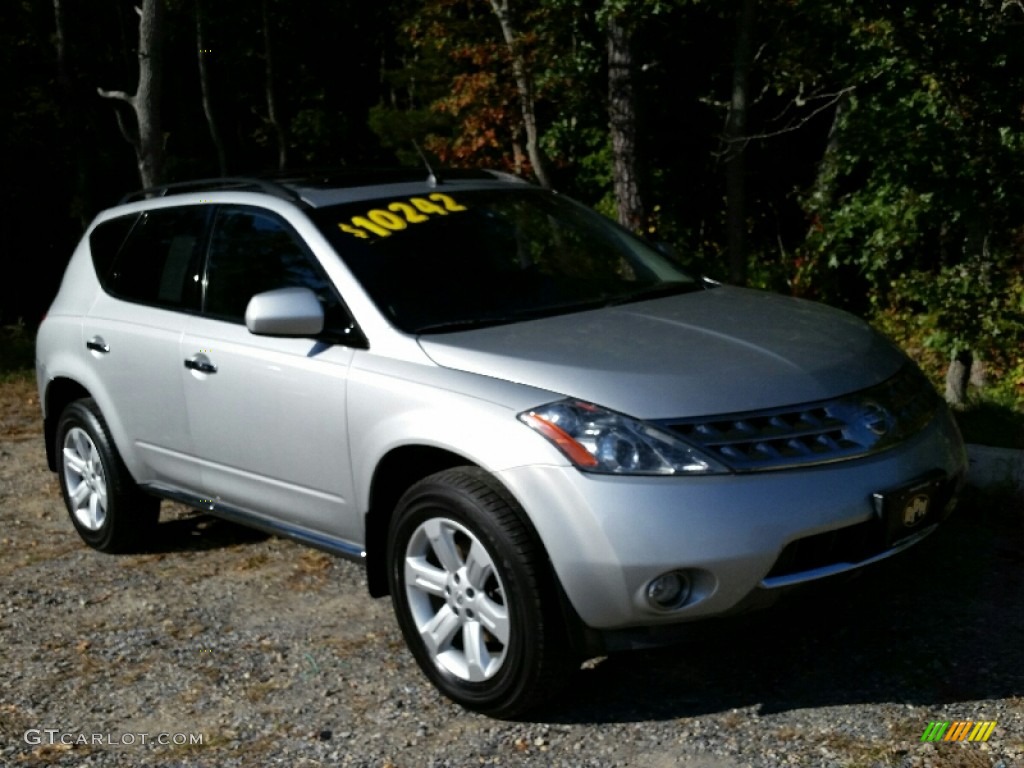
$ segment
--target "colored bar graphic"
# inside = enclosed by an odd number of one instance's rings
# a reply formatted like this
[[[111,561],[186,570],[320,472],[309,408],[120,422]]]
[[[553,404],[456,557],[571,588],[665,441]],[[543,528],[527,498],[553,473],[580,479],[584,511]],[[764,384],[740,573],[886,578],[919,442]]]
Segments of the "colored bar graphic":
[[[949,722],[939,722],[930,722],[926,728],[920,740],[928,742],[941,740],[949,726]]]
[[[949,731],[943,740],[946,741],[962,741],[966,736],[970,727],[973,723],[970,721],[954,721]]]
[[[997,725],[997,721],[980,721],[976,723],[972,721],[931,721],[925,729],[921,737],[921,741],[926,742],[949,741],[966,741],[984,742],[988,740]]]
[[[996,721],[988,721],[984,722],[979,722],[972,731],[968,739],[970,741],[976,741],[983,742],[988,740],[996,725]]]

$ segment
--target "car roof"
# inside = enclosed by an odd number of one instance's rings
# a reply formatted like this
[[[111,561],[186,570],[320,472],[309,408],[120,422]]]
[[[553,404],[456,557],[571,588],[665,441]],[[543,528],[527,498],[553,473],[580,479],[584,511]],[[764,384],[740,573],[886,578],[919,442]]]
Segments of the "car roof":
[[[445,169],[437,173],[428,168],[387,168],[383,169],[347,169],[276,174],[271,176],[246,176],[211,178],[160,185],[131,193],[120,200],[120,204],[206,191],[239,191],[263,193],[309,208],[317,208],[358,199],[366,199],[386,195],[396,187],[414,187],[431,188],[462,182],[515,184],[528,184],[524,180],[504,172],[489,170]]]

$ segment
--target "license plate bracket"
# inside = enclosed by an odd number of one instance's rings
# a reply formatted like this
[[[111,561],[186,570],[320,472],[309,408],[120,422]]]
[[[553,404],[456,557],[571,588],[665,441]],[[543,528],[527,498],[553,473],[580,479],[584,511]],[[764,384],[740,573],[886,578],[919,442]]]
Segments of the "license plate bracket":
[[[873,494],[873,502],[876,515],[884,526],[886,546],[891,546],[903,539],[916,533],[939,520],[945,500],[945,495],[942,491],[946,487],[947,479],[945,472],[937,470],[901,486]]]

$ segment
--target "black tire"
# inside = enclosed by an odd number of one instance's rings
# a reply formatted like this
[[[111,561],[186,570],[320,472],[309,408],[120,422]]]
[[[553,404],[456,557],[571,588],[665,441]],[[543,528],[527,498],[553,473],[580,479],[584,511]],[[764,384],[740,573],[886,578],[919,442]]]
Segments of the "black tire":
[[[71,402],[60,415],[55,436],[59,479],[64,500],[73,524],[81,537],[88,545],[102,552],[117,553],[137,551],[151,544],[159,513],[159,500],[140,491],[124,464],[109,433],[108,428],[95,402],[91,398]]]
[[[554,579],[540,543],[524,523],[517,503],[491,475],[477,468],[457,468],[437,473],[412,486],[399,502],[391,524],[388,547],[388,567],[392,600],[401,630],[421,669],[441,692],[464,707],[495,717],[512,718],[532,708],[555,693],[571,670],[571,654],[559,608]],[[419,581],[410,585],[409,575]]]

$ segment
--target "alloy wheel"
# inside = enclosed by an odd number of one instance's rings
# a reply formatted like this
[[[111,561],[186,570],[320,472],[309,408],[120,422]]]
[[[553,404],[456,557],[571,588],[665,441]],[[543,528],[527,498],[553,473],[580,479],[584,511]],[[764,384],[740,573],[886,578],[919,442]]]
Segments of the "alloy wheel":
[[[497,674],[506,658],[511,631],[505,589],[491,554],[475,534],[463,525],[451,519],[434,517],[421,523],[409,539],[404,558],[406,596],[413,619],[427,651],[437,666],[461,680],[475,683],[489,680]]]
[[[75,519],[87,530],[96,531],[101,529],[106,519],[108,488],[105,470],[101,457],[94,442],[88,433],[80,427],[72,427],[66,434],[62,450],[63,456],[63,471],[68,497],[68,504]]]

